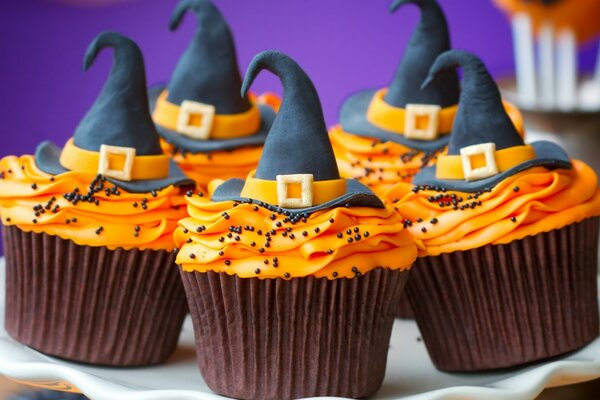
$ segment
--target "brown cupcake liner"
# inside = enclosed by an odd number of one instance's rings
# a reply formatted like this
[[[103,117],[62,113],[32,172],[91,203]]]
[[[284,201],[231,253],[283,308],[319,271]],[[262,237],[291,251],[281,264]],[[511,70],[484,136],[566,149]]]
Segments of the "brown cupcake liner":
[[[511,367],[538,361],[579,349],[596,338],[599,333],[597,278],[598,218],[591,218],[563,228],[529,237],[503,245],[489,245],[481,248],[419,259],[412,269],[406,292],[411,302],[422,336],[432,360],[438,369],[449,371],[476,371]]]
[[[396,318],[410,320],[414,320],[415,316],[410,302],[405,291],[401,297],[396,310],[395,314]]]
[[[175,254],[166,251],[109,249],[105,247],[82,246],[55,236],[23,232],[19,228],[5,226],[3,234],[6,263],[6,305],[5,328],[14,339],[43,353],[74,361],[107,366],[142,366],[164,362],[175,350],[187,308],[184,291],[174,262]]]
[[[388,349],[395,311],[407,277],[406,272],[377,269],[357,278],[332,280],[310,277],[289,280],[277,279],[240,278],[221,273],[181,272],[193,321],[196,340],[198,363],[205,381],[213,391],[226,396],[243,399],[291,399],[317,396],[364,397],[374,394],[382,384],[386,366]]]

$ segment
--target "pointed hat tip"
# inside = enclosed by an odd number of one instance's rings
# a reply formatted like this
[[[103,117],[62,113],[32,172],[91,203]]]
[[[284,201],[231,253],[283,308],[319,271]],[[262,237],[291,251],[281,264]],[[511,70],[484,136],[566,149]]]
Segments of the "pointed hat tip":
[[[91,42],[86,51],[83,62],[83,68],[84,72],[88,70],[95,61],[100,51],[106,47],[111,47],[116,48],[121,46],[127,42],[134,44],[130,39],[116,32],[107,31],[100,34]]]
[[[474,54],[464,50],[459,50],[453,49],[444,52],[437,57],[429,70],[429,75],[426,80],[427,81],[435,79],[443,71],[451,68],[464,67],[470,66],[471,67],[477,66],[479,68],[485,68],[481,59]]]
[[[199,19],[208,7],[214,5],[208,0],[181,0],[177,5],[171,16],[169,23],[169,30],[173,31],[177,30],[181,23],[187,11],[193,11]]]
[[[241,95],[244,99],[246,97],[250,87],[253,83],[261,70],[269,66],[272,62],[272,58],[282,56],[288,57],[283,54],[275,50],[265,50],[254,56],[247,69],[241,88]]]
[[[483,63],[479,57],[469,52],[461,50],[452,49],[440,54],[436,59],[430,69],[427,77],[424,81],[421,86],[422,89],[429,85],[445,70],[452,68],[471,66],[478,65],[483,67]]]

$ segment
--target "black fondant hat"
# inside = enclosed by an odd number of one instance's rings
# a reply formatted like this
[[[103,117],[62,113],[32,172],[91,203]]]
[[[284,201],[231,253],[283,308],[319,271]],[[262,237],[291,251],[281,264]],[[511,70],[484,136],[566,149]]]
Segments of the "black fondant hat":
[[[160,95],[166,88],[168,92],[167,101],[180,106],[185,100],[213,106],[216,114],[228,115],[244,113],[251,108],[250,102],[245,98],[240,97],[241,80],[232,33],[222,15],[210,0],[181,0],[174,11],[168,27],[173,31],[177,29],[187,11],[193,11],[197,18],[199,26],[189,46],[180,59],[167,87],[155,87],[150,90],[150,106],[153,111]],[[274,112],[272,108],[260,105],[261,122],[260,127],[253,135],[216,140],[199,140],[185,136],[179,132],[158,125],[158,131],[166,140],[182,150],[194,153],[229,149],[249,145],[259,145],[264,143],[269,128],[274,118]]]
[[[393,79],[383,99],[390,106],[398,108],[404,108],[409,104],[423,104],[439,106],[443,108],[457,105],[460,91],[458,76],[455,71],[446,71],[435,84],[423,89],[419,86],[426,77],[430,67],[438,55],[450,49],[450,41],[446,19],[442,10],[435,0],[394,0],[389,11],[394,12],[404,4],[415,4],[421,9],[421,19],[410,40]],[[367,117],[367,112],[377,90],[365,90],[350,96],[342,106],[340,118],[341,125],[345,132],[363,136],[371,137],[384,141],[396,142],[418,150],[429,151],[436,150],[446,145],[448,141],[448,135],[443,135],[436,139],[430,141],[411,139],[397,133],[383,129],[373,124]]]
[[[255,176],[249,179],[272,182],[278,181],[282,176],[303,175],[310,175],[315,184],[322,182],[339,182],[343,184],[344,191],[337,196],[317,205],[311,205],[307,207],[290,209],[291,212],[304,213],[343,205],[374,207],[383,207],[381,201],[365,186],[354,180],[341,179],[328,135],[319,98],[312,81],[295,61],[284,54],[274,51],[266,51],[255,56],[248,68],[242,88],[244,96],[260,71],[266,69],[279,76],[284,88],[284,95],[282,104],[269,133]],[[218,187],[213,194],[212,200],[217,201],[248,199],[241,194],[247,182],[240,179],[230,179]]]
[[[64,147],[77,152],[81,157],[98,155],[104,145],[116,148],[134,150],[131,154],[136,157],[153,156],[160,158],[164,156],[159,142],[159,138],[149,113],[146,85],[146,80],[143,56],[138,46],[132,40],[117,33],[106,32],[101,34],[90,44],[85,55],[83,67],[86,72],[102,49],[112,46],[115,50],[114,61],[109,77],[93,105],[80,122],[75,131],[72,140]],[[168,176],[152,179],[134,179],[127,181],[106,177],[116,185],[131,192],[147,192],[160,189],[170,185],[194,185],[174,163],[162,159],[159,161],[168,162]],[[36,164],[41,170],[51,174],[60,174],[77,168],[68,168],[61,163],[61,155],[65,160],[63,151],[51,142],[43,142],[36,150]],[[163,164],[165,171],[167,166]]]
[[[507,177],[532,167],[541,166],[551,169],[562,168],[572,168],[569,158],[563,149],[554,143],[543,141],[534,142],[526,146],[523,140],[505,110],[499,90],[482,61],[473,54],[462,51],[453,50],[440,55],[432,66],[427,79],[423,82],[424,87],[432,83],[442,71],[450,68],[463,67],[464,75],[458,111],[455,118],[447,156],[440,156],[437,166],[427,167],[413,178],[414,185],[432,185],[460,191],[473,192],[492,187]],[[490,160],[494,166],[488,176],[467,180],[465,170],[465,161],[461,164],[466,177],[462,179],[439,179],[440,173],[436,168],[444,168],[447,157],[468,157],[478,155],[485,156],[484,151],[493,157],[487,160],[485,167],[489,167]],[[499,160],[498,151],[520,148],[520,147],[530,147],[524,150],[530,156],[524,156],[513,153],[505,157],[513,157],[503,161]],[[509,165],[505,170],[498,169],[499,164]],[[466,168],[471,169],[470,164]]]

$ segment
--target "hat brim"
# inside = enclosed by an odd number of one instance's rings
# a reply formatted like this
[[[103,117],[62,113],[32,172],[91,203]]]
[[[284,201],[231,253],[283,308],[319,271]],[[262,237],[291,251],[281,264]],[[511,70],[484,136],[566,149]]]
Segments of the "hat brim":
[[[309,213],[330,208],[339,207],[344,207],[347,205],[355,207],[367,207],[384,208],[382,201],[366,186],[355,180],[347,180],[347,184],[346,193],[334,199],[316,206],[300,209],[290,209],[282,208],[282,210],[287,211],[293,214],[304,213]],[[219,185],[212,195],[211,200],[219,202],[222,201],[243,201],[248,199],[240,195],[245,183],[244,179],[230,179]]]
[[[436,165],[422,169],[413,179],[413,185],[425,185],[442,187],[451,190],[466,192],[478,192],[493,187],[506,178],[512,175],[533,167],[542,166],[551,169],[571,169],[572,165],[566,152],[559,146],[551,142],[545,141],[538,141],[530,144],[534,149],[536,154],[536,158],[520,164],[508,170],[489,178],[475,181],[457,180],[442,180],[436,178]]]
[[[248,136],[223,140],[196,140],[185,136],[175,131],[156,125],[157,130],[159,134],[163,139],[177,148],[192,154],[231,150],[242,147],[253,146],[260,146],[264,144],[277,113],[270,106],[264,105],[259,105],[259,109],[261,117],[260,128],[255,134]],[[151,87],[148,91],[149,103],[151,112],[153,112],[158,98],[165,88],[165,85]]]
[[[373,97],[378,90],[364,90],[349,96],[342,106],[340,113],[340,124],[343,130],[347,133],[359,136],[363,136],[385,141],[394,142],[410,148],[426,152],[432,152],[440,149],[444,147],[448,144],[450,135],[442,135],[433,141],[428,141],[408,139],[403,135],[382,129],[370,123],[367,118],[367,112]]]
[[[155,190],[159,190],[169,186],[195,186],[194,181],[184,175],[184,174],[174,161],[169,160],[169,177],[162,179],[128,181],[123,181],[107,177],[107,180],[126,191],[133,193],[147,193]],[[70,171],[61,165],[59,161],[61,152],[61,149],[51,142],[47,141],[40,144],[36,150],[35,157],[36,164],[40,170],[52,175],[57,175]]]

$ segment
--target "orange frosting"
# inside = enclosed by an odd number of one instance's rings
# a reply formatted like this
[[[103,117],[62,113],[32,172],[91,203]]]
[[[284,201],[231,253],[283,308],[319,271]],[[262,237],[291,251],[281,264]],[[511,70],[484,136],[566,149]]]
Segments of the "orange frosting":
[[[167,154],[172,154],[172,158],[179,166],[187,176],[195,181],[199,191],[207,193],[208,184],[214,179],[227,179],[236,178],[245,179],[248,174],[257,167],[258,162],[262,153],[262,146],[243,147],[229,151],[218,151],[205,154],[201,153],[195,154],[174,152],[174,147],[164,141],[161,141],[163,149]]]
[[[129,249],[134,248],[160,250],[173,250],[175,246],[172,236],[178,220],[186,216],[185,199],[181,189],[173,186],[151,193],[130,193],[116,187],[108,181],[96,183],[104,185],[102,189],[93,194],[91,203],[85,200],[75,201],[65,198],[65,194],[81,195],[85,196],[91,183],[95,180],[97,174],[73,171],[54,176],[44,173],[38,169],[32,156],[28,155],[20,157],[10,156],[0,160],[0,213],[3,225],[14,225],[27,232],[44,233],[71,240],[80,245],[95,246],[105,246],[111,249],[120,248]]]
[[[308,276],[334,278],[352,278],[379,267],[402,270],[410,268],[417,255],[416,246],[407,231],[402,228],[401,220],[392,210],[362,207],[338,208],[315,212],[306,218],[292,225],[284,215],[275,213],[255,204],[227,202],[211,202],[198,197],[188,198],[189,218],[183,219],[175,233],[175,240],[180,249],[177,260],[184,272],[193,272],[217,271],[245,278],[281,278],[288,279]]]
[[[398,184],[386,194],[386,200],[394,204],[396,210],[405,220],[404,224],[415,238],[419,247],[419,256],[435,255],[478,248],[490,244],[504,244],[530,236],[564,227],[591,217],[600,216],[600,194],[597,176],[591,168],[582,162],[574,160],[572,170],[548,170],[542,167],[536,167],[506,178],[490,191],[476,194],[453,192],[439,192],[417,188],[407,184]]]
[[[394,142],[382,142],[376,139],[359,136],[345,132],[339,125],[330,129],[330,137],[341,176],[350,179],[356,179],[368,186],[378,195],[382,195],[395,184],[399,182],[410,182],[415,174],[423,167],[434,163],[439,154],[425,154]]]

